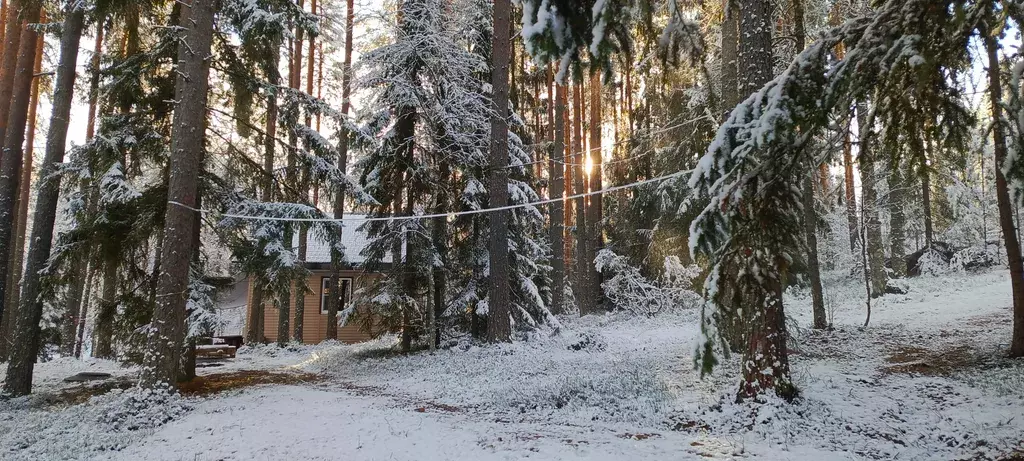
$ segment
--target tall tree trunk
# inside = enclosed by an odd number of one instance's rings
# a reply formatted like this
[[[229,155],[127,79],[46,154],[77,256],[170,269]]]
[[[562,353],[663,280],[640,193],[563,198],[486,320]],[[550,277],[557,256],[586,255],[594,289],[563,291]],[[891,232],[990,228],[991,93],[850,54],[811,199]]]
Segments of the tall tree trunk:
[[[193,207],[197,206],[198,178],[202,170],[205,129],[206,100],[209,89],[209,60],[213,31],[213,23],[217,2],[210,0],[193,0],[189,8],[183,8],[179,25],[184,32],[184,46],[178,47],[178,76],[175,86],[175,104],[171,139],[170,176],[167,199]],[[185,304],[187,299],[190,263],[195,252],[193,234],[198,216],[192,211],[180,206],[168,206],[165,215],[165,244],[163,248],[163,266],[158,284],[158,299],[148,337],[148,351],[144,358],[140,384],[145,388],[174,387],[183,346],[185,329]]]
[[[1007,182],[1001,168],[996,168],[996,193],[1002,231],[1010,270],[1013,305],[1013,330],[1010,351],[1010,357],[1024,357],[1024,262],[1022,262],[1021,249],[1013,219],[1012,203]],[[989,34],[982,33],[989,61],[988,71],[989,81],[989,89],[992,117],[995,122],[992,129],[995,159],[996,165],[1003,165],[1007,156],[1007,144],[1002,123],[1002,92],[998,48],[995,38]]]
[[[602,214],[603,203],[601,194],[595,194],[588,197],[586,231],[588,244],[586,257],[588,301],[592,309],[596,311],[602,297],[600,274],[596,271],[595,261],[597,253],[603,245],[602,230]],[[589,190],[594,193],[602,188],[603,167],[602,136],[602,90],[600,74],[597,70],[593,70],[590,75],[590,145],[588,151],[591,162],[591,167],[589,179]]]
[[[753,307],[747,334],[747,347],[744,351],[742,363],[743,380],[738,391],[737,399],[753,398],[769,390],[785,398],[793,397],[796,392],[791,379],[786,345],[787,335],[782,294],[784,289],[782,285],[787,269],[786,263],[783,258],[774,256],[782,253],[776,248],[766,248],[768,257],[756,263],[770,271],[762,286],[746,292],[754,299],[745,299],[745,305]],[[744,32],[739,37],[740,90],[742,94],[749,94],[758,90],[771,79],[772,71],[772,36],[771,19],[772,9],[770,0],[745,0],[740,3],[740,30]]]
[[[19,52],[23,30],[29,17],[35,18],[30,10],[25,8],[28,4],[28,0],[17,0],[10,3],[7,9],[3,49],[3,61],[0,65],[0,101],[11,101],[14,91],[14,81],[17,68]],[[9,103],[0,104],[0,141],[5,140],[10,111],[13,106]],[[34,34],[31,40],[35,40]]]
[[[93,333],[94,341],[93,357],[110,359],[114,358],[113,343],[113,322],[117,308],[117,278],[118,258],[116,253],[111,250],[111,245],[104,245],[103,258],[103,286],[95,317]]]
[[[737,65],[739,32],[739,15],[734,0],[723,0],[724,17],[721,27],[721,95],[723,120],[727,119],[729,115],[739,102],[738,85],[738,69]],[[798,34],[798,40],[802,39]]]
[[[552,121],[554,126],[553,142],[550,153],[549,168],[549,193],[552,200],[550,211],[550,218],[549,237],[552,247],[552,306],[551,311],[556,314],[564,313],[565,257],[565,249],[563,240],[565,233],[564,216],[565,212],[564,195],[565,153],[564,134],[565,130],[564,115],[566,110],[565,105],[565,87],[559,84],[556,88],[556,94],[554,100],[549,96],[549,101],[553,102],[554,108],[554,116]]]
[[[84,345],[84,339],[88,316],[90,300],[92,291],[92,282],[94,278],[95,271],[90,263],[85,270],[85,279],[82,292],[81,309],[79,312],[79,319],[77,327],[75,344],[74,345],[74,354],[75,358],[81,358]]]
[[[345,45],[342,81],[342,114],[347,116],[350,109],[350,102],[352,75],[353,34],[354,18],[354,0],[346,0]],[[340,251],[332,251],[332,296],[328,303],[327,328],[327,339],[337,339],[337,315],[340,304],[343,298],[343,294],[338,292],[341,267],[344,256]],[[340,131],[338,169],[346,173],[348,164],[348,131],[346,126],[342,125]],[[344,215],[346,188],[346,183],[338,184],[335,192],[334,215],[335,219],[342,219]],[[339,242],[342,237],[344,230],[339,224],[338,236]],[[397,258],[392,263],[398,263]]]
[[[563,191],[565,195],[572,195],[574,188],[576,172],[574,166],[576,149],[572,139],[572,123],[570,117],[569,90],[567,85],[560,85],[563,89],[559,103],[565,108],[562,119],[564,130],[562,141],[565,153],[564,158],[565,163],[563,171],[564,175]],[[574,205],[575,201],[563,201],[564,211],[563,221],[564,239],[564,264],[566,285],[571,285],[573,291],[577,288],[574,283],[575,279],[575,265],[574,240],[570,230],[573,225]]]
[[[105,17],[97,19],[95,40],[93,52],[91,59],[91,74],[86,131],[86,139],[88,140],[94,137],[96,121],[100,79],[100,60],[103,50],[104,28]]]
[[[274,198],[274,170],[276,157],[278,108],[276,92],[268,92],[267,99],[267,111],[264,137],[263,142],[264,153],[263,162],[263,178],[261,200],[265,202],[271,202]],[[250,279],[252,284],[250,301],[248,309],[245,337],[247,343],[262,343],[265,338],[265,322],[266,296],[262,274],[250,274]],[[277,70],[279,66],[281,41],[277,40],[272,47],[275,51],[270,56],[268,79],[271,86],[276,87],[280,84],[280,75]]]
[[[508,163],[509,68],[511,63],[511,5],[509,0],[494,0],[493,12],[492,73],[491,83],[493,94],[493,113],[491,117],[491,144],[490,161],[489,208],[499,208],[508,205]],[[489,343],[511,341],[510,275],[508,237],[509,211],[490,212],[489,254],[490,258],[488,321],[487,334]]]
[[[921,182],[922,203],[922,207],[924,214],[925,242],[925,247],[930,249],[933,241],[933,222],[931,200],[931,193],[930,174],[928,160],[926,156],[929,149],[925,148],[925,155],[920,156],[919,167],[919,174]]]
[[[13,77],[9,99],[3,98],[4,89],[0,87],[0,101],[10,101],[9,108],[6,115],[0,110],[0,117],[6,116],[6,126],[1,130],[4,134],[3,156],[0,160],[0,291],[0,318],[4,315],[4,303],[7,299],[6,292],[12,253],[15,213],[15,205],[21,173],[23,146],[33,79],[37,47],[37,33],[33,28],[25,27],[20,31],[20,38],[17,53],[17,62]],[[38,23],[40,11],[39,4],[34,3],[25,6],[21,20],[26,24]],[[0,85],[6,83],[7,71],[5,58],[4,67],[0,72]],[[0,107],[8,107],[8,104],[0,104]]]
[[[68,355],[73,354],[79,358],[81,354],[81,343],[83,339],[85,326],[88,310],[88,296],[89,284],[94,272],[90,267],[91,256],[93,255],[92,245],[87,245],[84,255],[73,262],[71,268],[73,279],[69,291],[66,308],[67,312],[66,317],[73,320],[73,325],[65,325],[66,329],[62,335],[62,352]],[[94,138],[97,112],[100,77],[100,57],[102,53],[104,34],[103,25],[105,21],[104,17],[97,18],[95,41],[90,66],[90,82],[88,98],[88,112],[86,126],[86,142]],[[87,209],[96,205],[94,201],[87,197]]]
[[[905,196],[906,180],[902,172],[902,168],[898,161],[891,161],[888,167],[888,209],[890,217],[890,230],[889,235],[891,267],[894,277],[901,278],[907,276],[907,268],[905,242],[906,237],[904,208],[906,204]]]
[[[13,247],[9,263],[6,292],[7,299],[1,304],[6,306],[7,314],[0,321],[0,360],[7,359],[7,346],[13,339],[19,301],[26,233],[29,195],[31,188],[31,177],[34,148],[36,116],[39,96],[39,78],[34,78],[32,82],[27,125],[27,131],[18,192],[14,206],[15,211],[13,224],[14,234],[12,243]],[[43,37],[39,34],[36,39],[36,56],[33,68],[33,74],[40,74],[43,45]],[[41,11],[40,21],[45,23],[45,12]]]
[[[862,102],[857,104],[857,118],[860,131],[859,154],[858,162],[860,166],[862,194],[862,208],[864,215],[864,231],[868,267],[864,269],[868,271],[870,284],[870,296],[875,297],[883,296],[885,290],[887,277],[884,264],[884,250],[882,244],[881,224],[878,211],[874,161],[872,119],[869,115],[868,105]]]
[[[855,184],[852,151],[852,142],[850,136],[849,129],[844,135],[843,154],[845,197],[849,235],[849,243],[852,254],[856,254],[857,243],[859,231],[855,190]]]
[[[31,96],[27,124],[27,133],[24,146],[23,164],[19,184],[19,194],[15,203],[16,216],[15,223],[14,247],[11,259],[10,275],[8,279],[8,299],[5,303],[12,311],[10,315],[15,316],[14,310],[20,308],[20,288],[25,251],[31,183],[34,154],[37,114],[39,99],[39,78],[34,78],[31,87]],[[43,35],[37,35],[36,42],[36,57],[32,73],[38,76],[41,72],[42,57],[44,42]],[[46,22],[45,11],[41,11],[40,18],[41,24]]]
[[[819,258],[817,246],[817,226],[818,216],[815,206],[814,191],[816,171],[812,170],[804,182],[802,190],[802,199],[804,210],[803,218],[805,243],[807,247],[807,264],[808,276],[811,287],[813,323],[814,328],[821,329],[828,328],[821,279]],[[803,0],[793,0],[793,21],[797,52],[801,52],[805,48],[806,34],[804,19],[804,5]],[[827,192],[823,189],[822,193]]]
[[[40,341],[40,323],[44,305],[40,297],[43,272],[49,257],[59,195],[59,175],[53,179],[41,181],[38,191],[26,275],[22,288],[21,301],[11,354],[3,390],[9,395],[25,395],[31,392],[33,368]],[[79,3],[71,3],[71,10],[66,14],[63,26],[60,47],[60,61],[57,71],[50,126],[48,133],[45,157],[41,166],[40,178],[51,178],[63,158],[71,107],[79,43],[84,25],[84,10],[75,6]]]
[[[59,163],[63,160],[73,98],[74,84],[79,47],[84,27],[84,10],[72,6],[63,22],[60,49],[60,59],[57,70],[49,129],[47,133],[46,152],[40,171],[39,178],[47,178],[51,176]],[[38,189],[32,241],[28,256],[27,278],[23,287],[23,299],[30,300],[38,297],[38,287],[32,284],[38,283],[40,266],[36,266],[35,258],[39,258],[44,264],[49,255],[58,202],[60,181],[59,177],[41,182]],[[75,336],[80,305],[69,299],[61,326],[61,353],[70,357],[74,352]],[[72,267],[86,264],[87,258],[72,262]],[[70,294],[72,298],[81,294],[72,286]]]
[[[580,315],[590,314],[593,310],[589,298],[587,279],[588,274],[586,261],[589,254],[587,247],[588,241],[585,234],[587,224],[586,207],[586,197],[579,197],[573,200],[575,207],[575,244],[574,293]],[[573,125],[571,158],[573,173],[573,195],[585,194],[587,187],[584,165],[582,88],[580,82],[573,82]]]

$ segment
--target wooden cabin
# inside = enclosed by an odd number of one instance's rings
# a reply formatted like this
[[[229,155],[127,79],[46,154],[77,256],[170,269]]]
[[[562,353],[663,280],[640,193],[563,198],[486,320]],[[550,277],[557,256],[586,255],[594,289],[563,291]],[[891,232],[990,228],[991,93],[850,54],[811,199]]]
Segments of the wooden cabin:
[[[329,246],[310,232],[307,243],[306,267],[311,271],[307,283],[307,293],[304,298],[303,333],[303,342],[307,344],[319,343],[326,339],[327,319],[327,303],[331,274]],[[339,274],[344,306],[339,307],[339,312],[354,304],[356,310],[360,310],[367,288],[384,275],[374,272],[370,272],[365,269],[365,258],[360,254],[368,243],[365,233],[356,230],[363,215],[347,215],[345,222],[346,226],[342,241],[345,247],[347,264]],[[363,331],[355,321],[338,327],[338,340],[347,343],[356,343],[372,339],[375,332]],[[264,307],[264,336],[269,343],[277,340],[277,328],[280,311],[272,302],[265,302]],[[250,305],[252,297],[252,282],[251,277],[248,281],[246,305]],[[288,328],[294,332],[294,306],[290,306],[292,319]],[[390,265],[390,255],[382,263]],[[297,236],[292,242],[297,249],[298,242]]]

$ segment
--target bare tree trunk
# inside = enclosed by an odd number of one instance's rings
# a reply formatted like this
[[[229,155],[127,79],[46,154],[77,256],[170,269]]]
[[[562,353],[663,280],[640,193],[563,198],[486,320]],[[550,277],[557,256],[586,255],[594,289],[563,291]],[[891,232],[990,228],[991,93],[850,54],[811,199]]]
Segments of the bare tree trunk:
[[[1024,262],[1022,262],[1021,250],[1016,228],[1013,221],[1012,204],[1007,182],[1001,168],[996,168],[996,194],[1000,216],[1000,220],[1011,276],[1011,283],[1013,303],[1013,331],[1010,349],[1010,357],[1024,357]],[[988,70],[989,82],[989,89],[992,117],[996,121],[993,125],[994,152],[996,165],[1004,165],[1007,154],[1007,144],[1002,123],[1002,92],[998,48],[995,38],[988,34],[982,34],[984,40],[989,62]]]
[[[847,212],[850,246],[851,252],[855,252],[857,246],[858,224],[854,174],[852,152],[852,144],[848,130],[844,135],[843,155],[845,195]]]
[[[860,166],[862,194],[862,207],[865,238],[862,240],[866,247],[868,265],[865,269],[869,275],[870,287],[870,296],[875,297],[883,296],[885,290],[887,277],[884,264],[884,252],[882,244],[881,226],[878,211],[874,161],[872,119],[869,115],[868,105],[862,102],[857,104],[857,117],[860,130],[859,155],[858,161]]]
[[[63,160],[72,104],[78,52],[84,26],[84,9],[74,7],[78,3],[72,3],[71,9],[66,13],[62,29],[60,48],[60,59],[54,84],[55,86],[44,160],[40,168],[40,178],[48,178],[53,174],[59,164]],[[38,299],[40,271],[49,255],[59,196],[60,179],[56,176],[50,180],[41,182],[38,188],[32,240],[28,256],[27,276],[22,291],[26,306],[38,304],[28,300]],[[74,353],[74,339],[80,305],[69,301],[62,325],[61,352],[68,357]],[[81,296],[72,287],[71,297]],[[86,263],[87,259],[74,262],[73,266]],[[36,307],[41,310],[41,303]]]
[[[566,157],[564,139],[565,89],[564,85],[557,85],[554,102],[549,94],[549,102],[553,102],[554,108],[554,114],[552,122],[554,126],[553,144],[550,152],[549,169],[549,188],[550,197],[553,201],[550,210],[550,218],[549,237],[552,247],[552,302],[551,311],[560,315],[564,310],[565,262],[564,233],[565,229],[564,222],[564,178]]]
[[[114,358],[113,343],[113,322],[117,308],[117,271],[118,261],[116,255],[104,250],[103,255],[103,287],[95,318],[93,334],[94,342],[93,356],[99,358]]]
[[[588,301],[595,312],[601,303],[602,296],[600,274],[596,271],[595,261],[597,252],[603,247],[602,223],[603,219],[603,202],[601,194],[595,194],[588,197],[587,222],[587,237],[588,241],[586,267],[587,267]],[[594,192],[601,190],[603,186],[602,122],[602,90],[600,74],[596,71],[592,71],[590,75],[590,138],[589,157],[591,161],[591,170],[589,180],[589,191]]]
[[[9,395],[25,395],[31,392],[33,368],[40,341],[40,322],[43,310],[43,303],[39,296],[42,288],[42,272],[46,267],[50,252],[59,194],[59,176],[41,183],[38,191],[27,270],[20,299],[24,301],[20,307],[15,331],[12,351],[4,385],[4,392]],[[60,46],[60,63],[57,70],[50,128],[48,134],[46,153],[41,169],[40,178],[49,178],[56,170],[63,157],[71,108],[78,49],[84,22],[84,10],[76,7],[77,3],[73,3],[64,21]],[[41,47],[36,53],[41,54]]]
[[[508,163],[509,68],[511,63],[511,39],[510,35],[511,5],[509,0],[495,0],[493,10],[492,74],[493,104],[494,112],[491,117],[491,144],[490,161],[489,208],[499,208],[508,205]],[[510,307],[508,227],[509,211],[490,212],[490,239],[489,246],[490,264],[489,303],[487,337],[490,343],[511,341],[511,311]]]
[[[213,31],[213,19],[218,2],[207,0],[193,0],[191,6],[182,10],[180,26],[184,31],[183,46],[178,47],[178,76],[175,87],[175,105],[171,139],[170,178],[168,188],[168,199],[189,206],[196,206],[198,191],[198,177],[202,169],[205,128],[206,100],[209,89],[209,60]],[[190,263],[195,252],[193,236],[198,214],[179,206],[168,206],[165,217],[165,244],[163,250],[163,267],[158,285],[158,296],[148,337],[148,351],[144,358],[140,385],[145,388],[174,387],[184,341],[185,315],[185,303],[187,298]]]
[[[252,283],[250,301],[247,309],[248,311],[245,335],[245,342],[248,344],[262,343],[264,339],[264,300],[263,287],[259,277],[250,277],[250,283]]]
[[[88,115],[86,130],[86,140],[90,139],[94,136],[95,130],[100,77],[100,59],[103,49],[104,31],[103,26],[106,19],[102,17],[97,20],[95,41],[93,54],[91,60],[91,74]]]
[[[804,210],[803,218],[805,243],[807,247],[807,266],[809,282],[811,286],[813,322],[814,329],[828,328],[824,303],[817,243],[817,226],[818,216],[815,206],[814,191],[816,171],[812,170],[805,181],[802,190],[802,199]],[[806,34],[804,19],[804,5],[803,0],[793,0],[793,31],[796,42],[796,51],[800,52],[805,48]],[[823,188],[822,193],[826,192]]]
[[[90,300],[90,295],[92,291],[92,282],[95,272],[90,263],[85,270],[85,281],[83,287],[82,294],[81,309],[79,312],[79,319],[76,334],[76,340],[74,346],[74,354],[75,358],[81,358],[84,345],[84,337],[88,316]]]
[[[889,235],[891,267],[894,277],[901,278],[907,276],[907,269],[905,243],[906,236],[905,229],[905,217],[904,213],[906,181],[899,164],[891,161],[889,165],[888,185],[889,189],[888,196],[888,208],[890,216],[890,228]]]
[[[7,299],[7,282],[13,249],[14,220],[16,215],[15,204],[21,172],[24,140],[35,65],[37,46],[37,33],[33,28],[25,27],[20,33],[16,67],[14,71],[9,100],[3,98],[4,89],[0,87],[0,101],[11,101],[6,115],[0,112],[0,117],[6,116],[6,126],[1,130],[4,134],[4,146],[2,158],[0,162],[0,291],[0,317],[4,316],[4,303]],[[40,11],[39,4],[29,4],[23,10],[22,19],[25,24],[38,23]],[[7,71],[5,58],[4,67],[0,72],[0,85],[6,83]],[[7,104],[0,104],[0,107],[8,107]]]
[[[8,279],[8,299],[5,304],[12,310],[11,316],[16,316],[13,310],[20,308],[20,289],[26,244],[26,238],[33,163],[37,115],[39,99],[39,78],[34,78],[32,83],[24,151],[21,178],[19,182],[19,194],[15,203],[16,214],[15,225],[14,247],[11,259],[10,275]],[[44,43],[42,35],[37,35],[36,42],[36,57],[33,69],[33,74],[38,76],[41,72],[42,56]],[[46,23],[44,10],[40,15],[40,23]]]
[[[15,325],[18,314],[20,290],[27,223],[29,193],[31,189],[31,177],[34,149],[35,129],[39,90],[39,78],[34,78],[32,82],[27,125],[27,132],[18,193],[14,205],[15,213],[12,225],[15,230],[12,243],[13,247],[8,269],[9,275],[6,280],[7,298],[1,305],[6,306],[7,314],[0,321],[0,360],[5,360],[7,356],[7,344],[13,341]],[[43,37],[39,34],[36,39],[36,56],[33,70],[34,74],[40,74],[43,42]],[[40,21],[45,23],[45,12],[41,12]]]
[[[588,274],[586,261],[589,253],[587,248],[588,242],[586,235],[587,218],[586,211],[586,197],[574,198],[575,210],[575,244],[574,292],[580,315],[590,314],[593,310],[589,298],[587,279]],[[586,193],[587,186],[584,167],[583,124],[582,85],[578,82],[573,83],[573,119],[572,150],[571,154],[574,186],[573,194],[578,195]]]
[[[921,180],[922,206],[924,213],[925,241],[925,247],[930,248],[933,241],[933,223],[931,202],[930,175],[928,161],[926,156],[920,156],[919,175]],[[925,148],[926,155],[929,149]]]
[[[721,27],[721,95],[723,120],[727,119],[731,112],[739,102],[738,87],[738,69],[737,65],[739,32],[739,13],[735,4],[735,0],[723,0],[723,9],[725,13]]]
[[[345,45],[342,82],[342,114],[347,115],[350,109],[350,102],[352,75],[353,31],[354,21],[354,0],[346,0]],[[340,303],[344,295],[338,291],[341,266],[344,256],[341,252],[333,251],[332,256],[332,295],[328,303],[327,326],[327,339],[337,339],[337,316]],[[343,125],[340,129],[338,168],[343,172],[347,171],[348,159],[348,129]],[[335,219],[342,219],[344,215],[346,188],[346,184],[338,184],[335,192],[334,215]],[[340,240],[344,231],[343,226],[339,230],[338,240]],[[393,263],[398,263],[397,255],[393,255]]]

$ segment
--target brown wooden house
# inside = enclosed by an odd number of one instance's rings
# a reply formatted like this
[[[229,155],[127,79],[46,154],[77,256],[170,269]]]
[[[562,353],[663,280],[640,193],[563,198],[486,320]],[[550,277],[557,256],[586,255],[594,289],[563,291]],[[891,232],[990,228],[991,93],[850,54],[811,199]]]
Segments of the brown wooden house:
[[[329,246],[311,233],[308,235],[306,265],[311,274],[307,280],[307,293],[304,298],[303,333],[303,342],[307,344],[319,343],[326,339],[327,319],[327,297],[331,275]],[[365,258],[360,254],[368,243],[365,233],[357,230],[360,215],[347,215],[345,222],[346,226],[342,242],[345,246],[347,263],[340,275],[340,282],[344,305],[339,311],[353,305],[358,312],[364,304],[364,295],[370,286],[383,275],[377,272],[368,272],[365,267]],[[373,338],[377,332],[363,330],[358,322],[350,322],[338,328],[338,340],[347,343],[362,342]],[[277,340],[277,327],[280,311],[269,299],[264,306],[264,334],[267,341],[272,342]],[[250,276],[246,304],[251,304],[252,285]],[[382,262],[386,265],[390,263],[390,255]],[[294,317],[289,328],[294,331]],[[297,247],[297,237],[293,244]],[[294,306],[290,314],[294,316]]]

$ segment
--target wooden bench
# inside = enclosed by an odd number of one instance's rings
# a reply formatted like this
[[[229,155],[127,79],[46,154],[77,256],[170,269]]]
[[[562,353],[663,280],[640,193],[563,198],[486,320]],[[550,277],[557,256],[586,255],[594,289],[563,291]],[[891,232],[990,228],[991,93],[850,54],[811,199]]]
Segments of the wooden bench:
[[[198,345],[196,348],[196,357],[206,359],[214,359],[235,358],[235,355],[237,348],[229,345]]]

